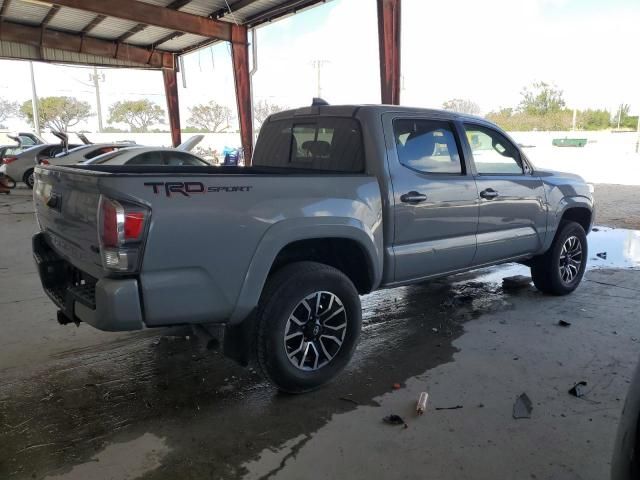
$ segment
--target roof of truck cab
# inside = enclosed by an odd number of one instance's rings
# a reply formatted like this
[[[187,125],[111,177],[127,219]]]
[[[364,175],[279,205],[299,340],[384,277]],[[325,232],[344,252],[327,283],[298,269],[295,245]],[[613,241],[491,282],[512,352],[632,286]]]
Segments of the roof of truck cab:
[[[274,121],[293,118],[301,116],[328,116],[351,117],[356,115],[365,111],[375,114],[380,115],[387,113],[405,113],[414,115],[419,114],[441,118],[450,119],[460,119],[477,121],[481,121],[485,123],[492,123],[483,118],[466,114],[444,110],[391,105],[360,104],[362,105],[326,105],[310,106],[278,112],[270,116],[269,121]]]

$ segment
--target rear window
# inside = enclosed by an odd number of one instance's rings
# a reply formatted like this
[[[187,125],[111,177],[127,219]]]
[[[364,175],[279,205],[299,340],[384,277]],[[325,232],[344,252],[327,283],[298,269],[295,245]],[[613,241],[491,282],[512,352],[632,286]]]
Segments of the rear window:
[[[252,165],[257,166],[321,170],[356,173],[364,171],[364,155],[360,127],[355,119],[322,117],[312,119],[293,119],[270,122],[263,126],[257,143]]]

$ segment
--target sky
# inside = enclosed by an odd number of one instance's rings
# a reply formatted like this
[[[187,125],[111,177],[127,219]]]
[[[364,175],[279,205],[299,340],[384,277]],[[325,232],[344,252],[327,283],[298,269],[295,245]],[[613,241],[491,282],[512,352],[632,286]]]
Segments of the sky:
[[[604,108],[615,111],[620,103],[630,103],[632,113],[640,111],[640,0],[450,0],[444,1],[402,0],[402,80],[401,103],[405,105],[438,108],[449,98],[464,98],[477,102],[483,114],[501,107],[513,107],[518,104],[522,88],[538,80],[553,84],[563,90],[569,108]],[[258,65],[253,81],[254,101],[265,100],[286,107],[307,106],[318,91],[318,71],[316,65],[320,62],[320,94],[332,104],[351,103],[379,103],[380,95],[376,9],[376,0],[332,0],[322,5],[257,29]],[[186,88],[180,83],[181,123],[186,127],[190,107],[213,100],[236,110],[229,44],[221,43],[186,56],[184,72]],[[147,98],[166,108],[161,72],[124,69],[98,69],[105,76],[100,86],[105,120],[109,105],[119,100]],[[95,91],[89,77],[92,68],[34,63],[37,92],[39,96],[60,95],[75,96],[91,103],[95,111]],[[0,96],[21,102],[31,98],[28,62],[0,60]],[[24,128],[24,120],[7,121],[9,128]],[[98,129],[95,116],[80,128]]]

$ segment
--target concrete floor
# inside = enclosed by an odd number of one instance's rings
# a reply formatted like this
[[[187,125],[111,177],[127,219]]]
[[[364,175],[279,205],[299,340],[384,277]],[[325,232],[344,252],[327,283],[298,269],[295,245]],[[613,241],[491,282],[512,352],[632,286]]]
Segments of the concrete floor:
[[[510,265],[425,284],[379,292],[363,297],[364,327],[360,345],[350,366],[336,381],[317,392],[299,397],[280,394],[251,371],[242,369],[178,330],[119,334],[102,333],[85,325],[60,327],[55,320],[55,308],[42,293],[30,255],[29,238],[35,227],[28,192],[19,190],[0,200],[0,321],[4,329],[0,341],[0,478],[95,479],[314,478],[607,479],[614,434],[630,376],[640,353],[640,325],[636,312],[640,302],[640,231],[602,229],[590,235],[591,269],[579,290],[564,298],[544,296],[531,287],[510,294],[500,287],[503,276],[528,273],[525,267]],[[525,391],[534,405],[530,419],[512,419],[515,398]],[[428,411],[421,417],[414,415],[415,402],[421,390],[430,393]],[[587,381],[587,395],[579,400],[566,392],[579,380]],[[381,419],[392,412],[403,416],[409,428],[384,424]],[[570,327],[557,326],[560,318],[572,322]],[[607,260],[594,255],[607,250]]]

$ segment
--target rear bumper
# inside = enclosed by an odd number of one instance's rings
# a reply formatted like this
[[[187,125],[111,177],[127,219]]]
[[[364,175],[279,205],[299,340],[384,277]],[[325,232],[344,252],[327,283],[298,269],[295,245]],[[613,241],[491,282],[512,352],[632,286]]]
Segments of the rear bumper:
[[[48,244],[43,233],[38,233],[32,238],[33,254],[44,291],[57,306],[66,319],[77,322],[83,321],[103,331],[125,331],[141,329],[145,327],[143,319],[137,278],[110,279],[106,278],[97,280],[77,269],[54,251]]]

